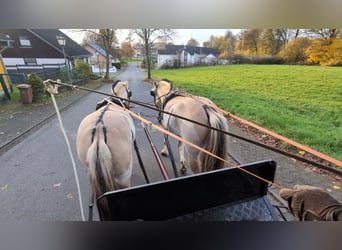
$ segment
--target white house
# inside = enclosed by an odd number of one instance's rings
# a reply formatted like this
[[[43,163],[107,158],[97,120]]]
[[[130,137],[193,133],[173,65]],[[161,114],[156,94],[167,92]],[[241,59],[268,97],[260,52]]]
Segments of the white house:
[[[197,65],[212,65],[217,63],[219,53],[216,49],[212,48],[199,47],[180,45],[167,44],[164,49],[158,50],[157,68],[169,67],[174,68],[190,66]]]

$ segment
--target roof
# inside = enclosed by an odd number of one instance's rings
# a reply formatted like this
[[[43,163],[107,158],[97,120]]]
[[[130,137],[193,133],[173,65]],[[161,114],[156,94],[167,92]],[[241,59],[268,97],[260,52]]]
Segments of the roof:
[[[38,58],[36,57],[45,58],[63,58],[63,50],[59,45],[57,41],[56,36],[63,36],[66,41],[65,49],[66,57],[71,58],[80,58],[89,57],[92,55],[80,45],[70,38],[64,33],[57,29],[0,29],[1,34],[8,35],[13,42],[11,48],[5,51],[3,55],[5,57]],[[19,41],[21,36],[27,37],[30,41],[32,45],[30,49],[24,48],[21,46]]]
[[[218,55],[219,53],[216,49],[212,48],[200,47],[191,46],[183,45],[179,45],[167,44],[165,47],[165,49],[159,50],[158,51],[159,54],[165,55],[176,54],[181,51],[183,50],[187,52],[192,55],[196,53],[196,54],[205,55],[213,54],[214,55]]]
[[[91,53],[90,53],[80,45],[65,34],[61,31],[57,29],[29,29],[29,31],[43,40],[47,42],[58,49],[62,51],[57,41],[56,36],[62,36],[64,37],[66,41],[65,46],[65,52],[68,57],[86,57],[91,56]]]
[[[102,47],[94,43],[88,42],[84,45],[87,45],[91,47],[96,51],[100,53],[101,55],[105,57],[107,53],[106,52]],[[110,54],[109,57],[112,57]]]
[[[11,40],[9,35],[0,33],[0,53],[2,52],[9,47],[11,47],[11,42],[13,42],[13,40]]]

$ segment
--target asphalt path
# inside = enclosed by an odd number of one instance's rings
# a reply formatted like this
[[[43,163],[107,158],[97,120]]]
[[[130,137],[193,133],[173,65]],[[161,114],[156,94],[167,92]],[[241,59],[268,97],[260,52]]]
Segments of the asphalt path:
[[[66,143],[56,117],[22,141],[0,156],[0,205],[1,209],[0,216],[0,221],[77,221],[82,220],[75,177]],[[81,193],[82,202],[86,218],[88,218],[89,190],[89,184],[86,167],[78,160],[76,152],[76,133],[81,120],[88,114],[94,111],[96,103],[105,97],[96,93],[90,93],[66,110],[61,113],[63,122],[73,153],[76,164]],[[146,74],[133,62],[122,72],[115,79],[128,80],[133,94],[132,99],[152,104],[153,100],[149,93],[152,84],[144,81]],[[137,134],[136,139],[143,162],[151,182],[162,181],[163,177],[154,157],[149,143],[140,122],[135,120]],[[132,182],[133,186],[146,184],[135,153]],[[131,110],[141,115],[152,122],[157,123],[156,111],[136,105]],[[161,148],[163,136],[160,132],[150,129],[149,130],[154,144],[159,152]],[[162,157],[170,177],[174,177],[169,158]],[[111,85],[106,84],[97,90],[109,94]],[[98,215],[95,207],[93,219],[98,220]],[[173,149],[175,151],[175,141],[171,140]]]

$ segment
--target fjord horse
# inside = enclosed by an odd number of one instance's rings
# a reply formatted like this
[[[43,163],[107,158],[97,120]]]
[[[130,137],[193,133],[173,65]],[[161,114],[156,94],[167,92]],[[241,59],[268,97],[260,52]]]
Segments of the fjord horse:
[[[226,118],[220,113],[209,106],[209,104],[214,104],[210,100],[204,97],[197,97],[174,90],[171,82],[165,79],[158,82],[154,82],[150,93],[154,98],[155,107],[160,108],[159,121],[164,128],[178,135],[184,139],[194,144],[207,150],[221,158],[226,159],[227,149],[227,136],[223,133],[185,120],[162,112],[165,111],[218,129],[224,131],[228,131],[228,124]],[[203,172],[223,168],[224,162],[201,151],[179,141],[178,144],[178,150],[180,161],[180,169],[182,173],[186,173],[186,167],[184,153],[185,148],[190,167],[193,173]],[[160,154],[167,155],[167,149],[164,138],[164,146]]]
[[[132,117],[121,107],[125,102],[121,102],[117,99],[113,98],[104,99],[101,106],[97,105],[96,111],[86,116],[81,122],[78,129],[76,142],[77,144],[77,153],[80,160],[84,165],[88,167],[88,173],[92,195],[95,200],[105,192],[125,188],[130,187],[133,163],[133,142],[135,138],[135,127]],[[112,92],[113,96],[121,97],[126,99],[130,97],[131,93],[128,87],[128,81],[116,81],[112,86]]]

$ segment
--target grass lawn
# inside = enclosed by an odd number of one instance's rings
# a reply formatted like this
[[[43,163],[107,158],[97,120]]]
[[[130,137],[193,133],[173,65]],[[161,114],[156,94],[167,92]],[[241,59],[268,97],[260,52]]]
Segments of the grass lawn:
[[[195,95],[205,96],[211,99],[220,107],[230,112],[294,140],[338,159],[342,161],[342,67],[297,66],[283,65],[229,65],[225,66],[199,67],[171,70],[153,70],[151,75],[155,78],[166,78],[174,82],[175,86]]]

